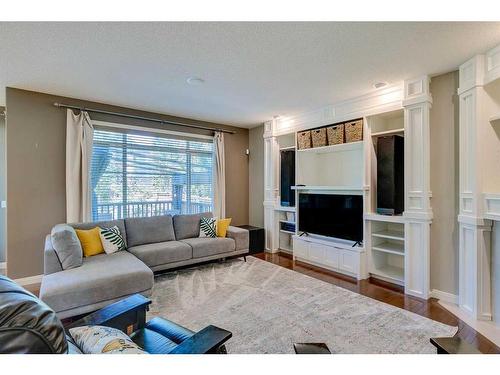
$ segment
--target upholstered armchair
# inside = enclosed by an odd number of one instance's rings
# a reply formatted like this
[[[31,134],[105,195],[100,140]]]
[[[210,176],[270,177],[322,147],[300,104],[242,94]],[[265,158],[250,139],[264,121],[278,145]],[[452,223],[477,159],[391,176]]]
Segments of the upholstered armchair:
[[[134,295],[103,308],[65,326],[61,322],[52,309],[34,295],[6,277],[0,275],[0,353],[75,354],[82,354],[80,348],[76,345],[69,332],[72,328],[83,326],[103,326],[115,328],[125,333],[141,348],[149,354],[191,354],[222,353],[226,352],[224,344],[232,335],[229,331],[210,325],[198,332],[194,332],[175,323],[159,317],[146,322],[146,312],[151,301],[139,294]]]

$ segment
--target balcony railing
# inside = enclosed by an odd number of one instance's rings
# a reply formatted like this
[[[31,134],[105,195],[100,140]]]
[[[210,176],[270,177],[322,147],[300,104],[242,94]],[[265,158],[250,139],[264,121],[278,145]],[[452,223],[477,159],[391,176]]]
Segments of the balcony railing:
[[[148,217],[169,214],[183,214],[208,212],[211,211],[211,204],[208,203],[192,202],[188,204],[188,202],[179,202],[180,205],[175,206],[173,201],[155,201],[153,202],[138,202],[116,203],[97,204],[93,211],[93,220],[96,221],[112,220],[130,217]]]

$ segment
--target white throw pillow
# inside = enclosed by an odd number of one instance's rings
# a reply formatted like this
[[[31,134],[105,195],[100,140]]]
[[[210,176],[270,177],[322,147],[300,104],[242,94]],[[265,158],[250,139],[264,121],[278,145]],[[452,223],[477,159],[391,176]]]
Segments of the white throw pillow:
[[[217,237],[216,224],[216,218],[210,218],[202,217],[200,220],[200,230],[199,237],[208,237],[213,238]]]
[[[129,336],[117,329],[109,327],[99,326],[83,326],[70,329],[70,333],[76,344],[84,354],[148,354],[131,340]]]
[[[125,249],[125,243],[123,238],[118,227],[114,226],[110,228],[100,228],[100,236],[103,247],[106,254],[110,254]]]

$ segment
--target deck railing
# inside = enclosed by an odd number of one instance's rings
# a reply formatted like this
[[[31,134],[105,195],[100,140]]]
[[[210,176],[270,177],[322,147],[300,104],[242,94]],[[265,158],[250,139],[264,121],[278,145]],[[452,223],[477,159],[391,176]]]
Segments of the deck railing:
[[[173,201],[155,201],[151,202],[138,202],[116,203],[97,204],[93,212],[93,221],[114,220],[129,217],[148,217],[169,214],[173,214],[198,213],[211,211],[211,204],[196,202],[179,202],[180,205],[175,206]]]

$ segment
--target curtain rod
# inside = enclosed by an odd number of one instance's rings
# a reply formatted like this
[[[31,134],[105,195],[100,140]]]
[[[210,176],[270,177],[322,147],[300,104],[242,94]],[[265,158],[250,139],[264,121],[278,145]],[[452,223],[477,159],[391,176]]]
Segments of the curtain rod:
[[[68,105],[56,102],[52,105],[59,108],[66,108],[73,109],[90,112],[122,117],[142,120],[152,122],[163,124],[167,124],[187,127],[218,132],[221,132],[230,134],[234,134],[237,132],[222,129],[218,128],[207,127],[199,125],[190,124],[178,122],[159,119],[146,117],[114,112],[82,107]]]

